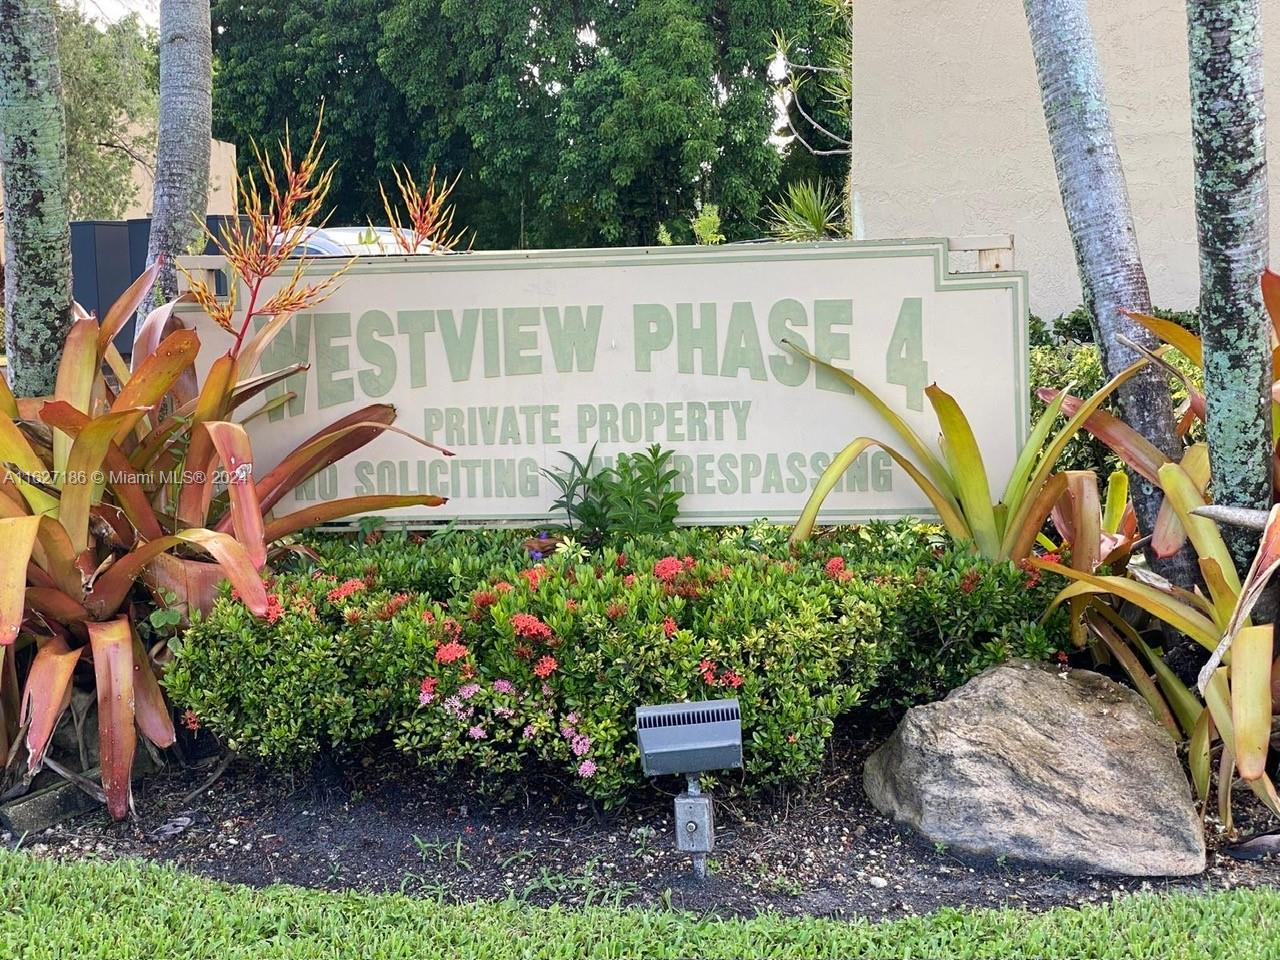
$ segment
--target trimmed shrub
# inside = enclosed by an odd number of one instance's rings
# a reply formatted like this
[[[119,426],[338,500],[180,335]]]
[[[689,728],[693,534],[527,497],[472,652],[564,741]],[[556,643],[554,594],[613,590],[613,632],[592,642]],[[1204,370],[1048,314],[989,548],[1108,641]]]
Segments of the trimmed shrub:
[[[268,620],[256,622],[230,593],[186,633],[164,682],[174,700],[242,752],[285,763],[303,762],[323,749],[348,753],[385,734],[404,752],[442,771],[462,768],[497,786],[534,762],[559,770],[589,796],[612,805],[642,781],[633,728],[634,708],[643,703],[739,697],[743,713],[746,786],[751,791],[802,781],[817,771],[836,718],[858,704],[900,705],[932,696],[1008,655],[1048,657],[1063,638],[1055,620],[1047,631],[1035,622],[1052,591],[1013,564],[988,565],[947,545],[932,528],[910,523],[849,528],[788,553],[785,528],[759,523],[748,529],[688,530],[631,540],[622,551],[588,552],[573,546],[534,562],[515,533],[448,532],[425,542],[392,535],[366,543],[319,541],[320,569],[289,572],[275,579]]]

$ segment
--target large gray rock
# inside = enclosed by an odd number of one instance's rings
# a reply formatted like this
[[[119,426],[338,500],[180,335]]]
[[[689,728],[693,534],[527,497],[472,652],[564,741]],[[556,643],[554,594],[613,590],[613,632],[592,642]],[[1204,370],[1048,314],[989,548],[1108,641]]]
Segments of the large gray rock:
[[[1005,857],[1040,865],[1083,872],[1146,876],[1191,875],[1205,870],[1204,834],[1173,741],[1138,694],[1090,671],[1014,661],[988,670],[938,702],[910,709],[888,741],[866,762],[864,788],[878,809],[952,851],[983,857]]]

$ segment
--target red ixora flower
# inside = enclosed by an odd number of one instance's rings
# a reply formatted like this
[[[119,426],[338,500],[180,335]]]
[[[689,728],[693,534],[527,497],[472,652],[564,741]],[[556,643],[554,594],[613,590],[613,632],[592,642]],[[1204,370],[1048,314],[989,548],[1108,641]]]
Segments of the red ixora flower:
[[[678,558],[674,556],[669,556],[661,559],[655,563],[653,570],[654,576],[664,582],[671,582],[682,572],[683,566]]]
[[[1024,582],[1024,587],[1028,589],[1034,588],[1040,583],[1042,576],[1040,569],[1032,564],[1029,558],[1025,558],[1018,562],[1018,566],[1026,575]]]
[[[541,658],[533,669],[534,674],[541,679],[545,679],[558,668],[558,662],[552,657],[548,655]]]
[[[620,553],[615,559],[615,566],[620,569],[625,567],[629,561],[626,553]]]
[[[662,625],[664,634],[664,635],[669,638],[673,636],[677,631],[678,627],[675,621],[672,617],[668,616],[664,618]]]
[[[327,597],[328,601],[336,603],[356,593],[366,589],[366,583],[360,579],[353,578],[345,581],[341,584],[328,592]]]
[[[446,664],[454,662],[468,656],[468,649],[462,644],[456,641],[451,641],[438,647],[435,653],[435,659],[442,664]]]
[[[419,693],[419,699],[420,705],[427,705],[433,701],[438,681],[437,677],[428,676],[422,680]]]
[[[636,581],[636,574],[630,573],[624,576],[622,581],[624,586],[629,587],[633,586]]]
[[[188,730],[194,732],[199,730],[201,725],[197,714],[191,709],[187,709],[182,716],[182,723]]]
[[[717,684],[716,675],[716,665],[714,661],[703,659],[699,665],[699,670],[705,683],[710,686],[714,686]]]
[[[577,601],[571,597],[565,600],[564,606],[566,611],[572,612],[577,610],[579,605]]]
[[[265,617],[269,623],[274,623],[279,620],[283,613],[281,601],[278,595],[274,594],[267,594],[267,607]]]
[[[825,563],[824,570],[828,576],[835,577],[846,569],[846,564],[845,559],[841,556],[833,556]]]
[[[494,591],[486,590],[479,590],[473,594],[472,601],[475,606],[480,609],[484,609],[492,606],[498,602],[498,596]]]
[[[537,617],[527,613],[517,613],[512,616],[510,621],[514,631],[517,636],[535,640],[545,640],[550,638],[552,633],[551,628]]]
[[[611,620],[617,620],[626,614],[627,608],[623,603],[613,602],[606,609],[606,616]]]
[[[401,592],[395,595],[388,600],[376,613],[376,617],[381,620],[390,620],[395,614],[412,600],[412,596],[408,593]]]
[[[967,571],[962,578],[959,586],[961,591],[966,594],[972,593],[980,583],[982,578],[981,572],[975,568]]]
[[[513,585],[506,581],[500,581],[494,584],[494,590],[499,594],[505,594],[513,589]]]
[[[520,574],[528,583],[531,590],[537,590],[542,580],[550,574],[545,565],[539,564],[535,566],[521,571]]]
[[[722,684],[735,689],[741,687],[743,680],[741,676],[734,671],[730,670],[726,670],[721,673],[720,681]]]
[[[422,621],[427,624],[434,624],[436,619],[434,613],[428,609],[423,611],[422,616]]]
[[[462,626],[458,621],[451,617],[446,617],[442,624],[443,633],[453,642],[459,641],[462,633]]]

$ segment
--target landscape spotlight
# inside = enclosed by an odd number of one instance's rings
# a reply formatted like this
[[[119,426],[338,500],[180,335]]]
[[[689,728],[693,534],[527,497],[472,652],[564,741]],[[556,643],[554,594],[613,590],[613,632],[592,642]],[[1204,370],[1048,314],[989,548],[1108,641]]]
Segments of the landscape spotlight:
[[[677,703],[637,707],[636,724],[642,767],[645,775],[684,774],[687,779],[687,789],[675,798],[675,816],[677,849],[693,854],[694,876],[700,880],[706,877],[706,855],[714,848],[714,813],[711,796],[700,791],[700,773],[726,769],[740,769],[743,765],[740,709],[737,698],[693,703]]]

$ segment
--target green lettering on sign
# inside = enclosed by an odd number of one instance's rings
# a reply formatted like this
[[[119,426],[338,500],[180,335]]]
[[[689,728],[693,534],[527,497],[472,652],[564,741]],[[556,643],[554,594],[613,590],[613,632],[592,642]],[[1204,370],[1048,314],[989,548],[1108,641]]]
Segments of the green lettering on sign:
[[[923,410],[925,388],[928,383],[928,367],[923,358],[922,303],[921,298],[906,298],[903,302],[890,341],[886,357],[886,378],[888,383],[903,386],[906,391],[906,404],[909,409],[917,411]]]
[[[318,405],[320,409],[352,401],[355,394],[352,376],[340,377],[336,375],[350,370],[350,347],[338,342],[351,339],[351,315],[347,313],[316,313],[313,320],[314,330]]]

